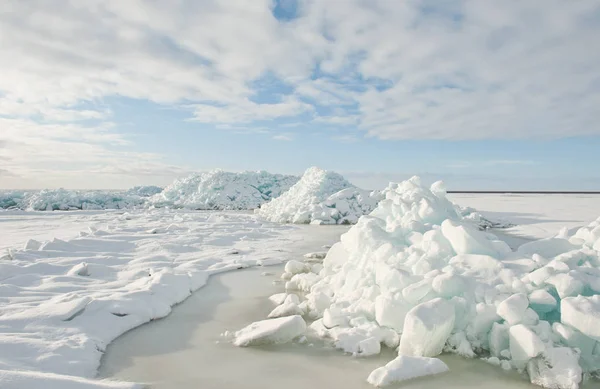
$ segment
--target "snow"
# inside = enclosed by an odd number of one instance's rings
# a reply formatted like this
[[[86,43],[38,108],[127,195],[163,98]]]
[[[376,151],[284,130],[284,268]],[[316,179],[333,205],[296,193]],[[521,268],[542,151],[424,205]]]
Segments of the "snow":
[[[299,306],[313,322],[309,328],[318,336],[331,340],[336,348],[358,356],[361,342],[374,337],[384,344],[394,345],[393,339],[399,339],[398,355],[434,357],[444,351],[471,358],[487,358],[490,354],[502,369],[526,370],[528,365],[532,366],[530,380],[553,385],[564,372],[549,362],[554,349],[565,347],[579,355],[583,338],[587,337],[596,350],[597,329],[590,323],[599,322],[597,298],[582,295],[600,295],[600,253],[595,248],[600,223],[596,221],[578,229],[562,230],[527,244],[482,230],[476,219],[448,199],[442,185],[437,183],[430,188],[424,187],[417,176],[401,183],[391,184],[381,193],[382,199],[371,213],[363,216],[328,252],[318,273],[304,272],[293,275],[285,287],[299,289],[306,293]],[[600,361],[588,345],[577,366],[586,374],[600,371]],[[552,326],[561,322],[580,332],[580,336],[562,337]],[[545,368],[533,366],[541,359],[547,363]],[[295,271],[301,271],[301,265],[295,264]]]
[[[295,338],[301,336],[306,330],[306,323],[300,315],[291,316],[255,322],[235,333],[234,345],[242,347],[266,344],[276,344],[289,342]]]
[[[7,370],[0,370],[0,381],[3,389],[97,389],[143,389],[144,385],[130,383],[124,382],[92,380],[78,377],[67,377],[51,373],[45,373],[25,371]]]
[[[522,293],[518,293],[512,295],[501,302],[497,307],[496,313],[502,318],[510,325],[514,325],[520,323],[524,319],[529,303],[527,296]]]
[[[576,297],[568,297],[561,300],[561,322],[569,325],[591,338],[600,341],[600,294],[589,297],[580,296]]]
[[[151,191],[160,189],[150,189],[146,187],[133,188],[128,191],[114,191],[70,190],[61,189],[34,191],[0,191],[0,209],[17,209],[35,211],[80,210],[128,209],[134,209],[143,207],[146,203],[148,195]]]
[[[309,331],[330,340],[335,347],[359,357],[378,355],[384,346],[417,355],[438,355],[442,350],[468,357],[492,357],[491,361],[505,369],[526,370],[532,383],[554,388],[577,388],[584,375],[599,373],[600,365],[597,326],[600,312],[600,240],[598,219],[583,228],[558,231],[522,248],[506,245],[501,238],[484,230],[459,207],[449,201],[440,183],[426,188],[416,178],[389,186],[380,195],[382,199],[371,214],[362,217],[328,252],[320,265],[318,255],[290,264],[286,286],[289,292],[273,298],[276,305],[271,319],[253,324],[239,333],[243,343],[288,341],[307,332],[304,318],[314,320]],[[205,284],[210,275],[233,269],[286,262],[288,245],[301,238],[293,226],[266,223],[254,215],[224,212],[201,213],[166,209],[121,212],[31,213],[11,210],[0,213],[3,251],[0,261],[0,376],[35,387],[56,379],[60,388],[75,385],[130,387],[126,384],[92,381],[104,348],[117,336],[145,322],[169,315],[172,305],[180,302]],[[48,221],[58,226],[70,224],[54,233]],[[64,231],[80,232],[75,239]],[[307,294],[290,294],[293,289]],[[36,233],[32,227],[45,229]]]
[[[250,210],[258,208],[264,203],[279,196],[298,181],[298,177],[269,173],[264,171],[235,173],[215,170],[206,173],[196,174],[177,180],[167,187],[160,193],[150,198],[150,204],[156,207],[163,207],[182,208],[200,210]]]
[[[548,349],[544,355],[529,362],[527,366],[527,371],[532,383],[550,389],[577,389],[582,379],[582,370],[578,362],[578,355],[570,348],[562,347]]]
[[[462,207],[475,209],[488,220],[503,224],[510,224],[514,225],[503,232],[511,235],[511,239],[517,243],[522,243],[532,239],[553,238],[561,228],[566,228],[571,232],[589,223],[591,218],[596,218],[600,213],[600,196],[591,194],[488,194],[454,194],[447,194],[452,201]]]
[[[316,167],[308,169],[297,183],[279,197],[263,205],[257,213],[267,220],[284,223],[342,224],[354,224],[360,216],[370,213],[376,206],[380,198],[378,192],[371,192],[357,188],[350,183],[337,173],[326,171]]]
[[[404,322],[404,326],[399,348],[399,355],[431,357],[441,354],[443,348],[453,329],[455,321],[455,310],[451,303],[441,298],[437,298],[427,302],[421,303],[408,312]]]
[[[545,345],[537,335],[529,328],[523,324],[517,324],[509,328],[509,343],[511,356],[513,360],[519,363],[526,362],[539,355],[545,351]]]
[[[449,370],[447,364],[436,358],[432,358],[413,356],[405,356],[401,355],[394,359],[384,366],[377,369],[372,372],[366,380],[371,384],[378,387],[388,386],[395,383],[420,377],[444,373]]]
[[[134,388],[134,385],[93,381],[102,355],[108,344],[120,335],[144,323],[167,316],[173,305],[181,302],[206,284],[208,277],[221,272],[269,263],[280,263],[289,259],[289,250],[305,239],[299,228],[261,222],[254,215],[223,212],[187,212],[161,209],[146,211],[131,211],[126,214],[105,211],[102,215],[88,211],[72,212],[64,219],[61,213],[9,213],[0,216],[0,236],[8,242],[18,243],[22,240],[20,232],[12,239],[13,230],[24,223],[32,236],[41,236],[34,229],[47,230],[47,220],[77,220],[78,236],[48,239],[26,240],[20,247],[10,246],[0,263],[0,387],[65,387]]]

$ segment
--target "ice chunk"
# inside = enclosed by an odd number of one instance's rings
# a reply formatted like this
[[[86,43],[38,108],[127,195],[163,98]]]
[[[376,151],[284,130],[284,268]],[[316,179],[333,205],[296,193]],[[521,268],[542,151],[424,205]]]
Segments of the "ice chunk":
[[[24,246],[24,250],[38,250],[41,248],[42,244],[42,243],[38,241],[33,239],[29,239]]]
[[[578,362],[578,356],[572,349],[565,347],[549,348],[543,355],[532,360],[527,365],[527,370],[531,383],[550,389],[577,389],[582,379],[582,370]]]
[[[413,356],[407,356],[401,355],[396,358],[385,365],[374,370],[366,380],[371,384],[378,387],[387,386],[399,382],[425,376],[439,374],[449,371],[448,366],[442,361],[436,358],[432,358]]]
[[[293,260],[289,260],[286,264],[284,268],[285,272],[293,275],[301,273],[305,273],[310,271],[310,267],[306,264],[298,261]]]
[[[498,253],[488,239],[487,239],[485,234],[475,229],[474,227],[447,219],[442,223],[441,228],[443,234],[450,243],[454,251],[458,254],[475,254],[496,256]]]
[[[592,356],[596,343],[597,342],[568,325],[556,322],[552,326],[553,332],[559,336],[562,343],[567,346],[579,349],[580,353],[583,358],[588,358]]]
[[[377,321],[380,326],[388,327],[393,329],[400,333],[402,333],[404,326],[406,314],[414,307],[401,298],[393,298],[381,295],[376,298],[375,305],[375,316]]]
[[[511,296],[504,300],[498,305],[497,310],[497,314],[501,317],[508,323],[512,325],[519,323],[523,320],[526,311],[528,307],[529,303],[528,299],[526,295],[522,293],[518,293]]]
[[[539,286],[543,285],[548,278],[553,275],[557,271],[552,267],[548,266],[544,266],[530,273],[528,276],[530,280],[534,285]]]
[[[297,304],[291,303],[285,303],[278,306],[269,313],[268,318],[275,318],[288,316],[299,315],[304,314]]]
[[[407,313],[404,325],[404,330],[401,338],[399,350],[399,355],[420,356],[430,357],[438,355],[441,353],[445,343],[451,333],[454,326],[455,318],[455,310],[453,305],[447,301],[440,298],[436,298],[415,307]]]
[[[285,300],[287,296],[287,293],[277,293],[279,294],[275,294],[269,297],[269,299],[273,304],[278,305],[282,305]]]
[[[554,286],[560,298],[563,299],[567,297],[576,296],[583,293],[584,289],[584,284],[579,280],[575,278],[569,274],[562,273],[551,276],[547,279],[546,283]]]
[[[348,323],[347,315],[343,314],[339,308],[333,308],[325,309],[323,316],[323,325],[327,328],[332,328],[340,326],[346,326]]]
[[[235,333],[234,345],[242,347],[264,344],[279,343],[286,343],[303,334],[306,330],[306,322],[298,315],[272,319],[255,322]]]
[[[544,344],[538,336],[529,328],[522,324],[513,325],[509,330],[509,342],[511,357],[517,363],[524,363],[544,352],[545,348]]]
[[[557,308],[557,302],[555,298],[547,291],[543,289],[539,289],[530,293],[528,298],[530,306],[534,310],[539,314],[544,314],[552,311]]]
[[[509,325],[505,324],[493,323],[492,329],[489,334],[489,344],[490,352],[493,356],[497,357],[501,357],[501,351],[509,349],[509,337],[508,333],[509,329]]]
[[[596,295],[591,297],[577,296],[579,297],[569,297],[561,300],[561,322],[567,324],[593,339],[600,341],[600,295]]]
[[[433,279],[432,286],[433,290],[443,297],[448,298],[461,295],[466,289],[465,284],[461,276],[450,274],[445,273],[437,276]]]
[[[368,338],[363,340],[358,343],[357,349],[356,356],[361,356],[365,357],[379,354],[381,351],[381,343],[377,338],[373,337]]]

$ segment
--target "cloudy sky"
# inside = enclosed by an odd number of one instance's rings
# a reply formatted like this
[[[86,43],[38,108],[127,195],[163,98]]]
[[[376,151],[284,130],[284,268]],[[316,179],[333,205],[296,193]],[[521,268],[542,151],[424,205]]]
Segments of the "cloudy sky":
[[[0,188],[117,188],[143,184],[165,184],[192,171],[220,168],[237,171],[262,169],[282,173],[300,173],[311,164],[338,171],[358,184],[369,188],[418,173],[427,179],[444,178],[451,189],[600,189],[600,2],[596,0],[277,0],[3,0],[0,15]]]

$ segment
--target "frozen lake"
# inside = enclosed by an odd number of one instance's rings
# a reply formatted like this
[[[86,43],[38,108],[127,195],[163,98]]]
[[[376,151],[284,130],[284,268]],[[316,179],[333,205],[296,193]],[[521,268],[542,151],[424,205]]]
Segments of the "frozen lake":
[[[151,388],[259,388],[270,387],[303,388],[309,385],[322,387],[369,388],[365,380],[372,370],[389,362],[396,354],[391,350],[384,350],[379,356],[359,359],[344,354],[318,339],[310,339],[308,344],[290,344],[265,347],[237,348],[219,335],[227,330],[236,331],[255,321],[265,319],[273,307],[266,298],[285,289],[279,278],[283,266],[260,267],[217,274],[221,271],[290,259],[300,259],[307,252],[324,251],[323,246],[333,244],[350,227],[302,226],[296,227],[256,221],[248,212],[219,212],[155,211],[148,212],[98,211],[52,212],[7,211],[0,214],[0,251],[22,247],[32,238],[42,241],[57,237],[68,241],[54,241],[42,251],[28,249],[16,252],[12,263],[4,262],[4,271],[16,273],[4,281],[1,321],[7,322],[1,342],[15,348],[0,353],[0,371],[15,372],[14,363],[25,361],[36,369],[93,378],[103,350],[72,349],[57,347],[64,339],[61,327],[79,330],[110,344],[102,359],[98,377],[125,381],[149,383]],[[554,236],[563,225],[571,230],[587,224],[600,214],[600,196],[514,195],[451,195],[459,205],[475,207],[490,219],[516,223],[515,227],[495,232],[514,249],[528,240]],[[146,321],[164,316],[150,304],[152,316],[138,315],[135,305],[123,305],[131,293],[138,293],[130,279],[141,272],[148,279],[147,267],[154,269],[150,277],[160,273],[187,274],[190,269],[211,274],[208,284],[172,310],[170,315],[127,332],[111,343],[115,336]],[[401,386],[426,388],[437,386],[466,387],[533,388],[524,377],[477,360],[469,360],[449,355],[441,355],[452,371],[444,375],[408,382]],[[68,315],[58,321],[45,317],[47,304],[66,294],[78,299],[90,296],[98,301],[106,301],[99,311],[88,309]],[[42,332],[9,318],[18,316],[21,305],[45,323]],[[86,261],[88,277],[82,278],[72,272]],[[38,337],[49,344],[41,359]],[[583,388],[600,388],[599,382],[587,382]],[[108,320],[96,326],[95,314]],[[73,333],[73,342],[88,339]],[[85,364],[85,373],[73,362]],[[13,383],[9,388],[31,387]],[[169,289],[182,283],[172,281]],[[12,338],[21,335],[19,343]]]
[[[387,349],[378,356],[366,358],[354,358],[330,347],[319,340],[311,339],[312,346],[296,343],[259,347],[237,348],[219,336],[223,331],[240,329],[251,322],[264,319],[274,306],[266,298],[272,294],[283,291],[283,285],[271,283],[278,276],[261,276],[265,269],[255,268],[213,276],[206,287],[175,308],[169,317],[145,325],[123,335],[108,347],[100,371],[99,377],[149,383],[152,389],[215,388],[242,389],[276,388],[301,389],[310,387],[360,389],[374,388],[365,381],[370,372],[394,358],[394,351]],[[451,369],[448,374],[411,381],[401,385],[407,388],[429,388],[439,386],[460,388],[481,386],[483,381],[488,389],[515,388],[535,388],[515,372],[507,373],[498,368],[477,360],[468,360],[451,355],[441,356]],[[269,270],[279,274],[283,267],[277,266]]]
[[[236,331],[252,322],[265,319],[274,306],[266,299],[270,295],[284,291],[283,283],[277,282],[283,267],[279,265],[265,270],[272,274],[264,275],[265,268],[256,268],[226,273],[212,277],[204,288],[174,309],[170,316],[147,324],[123,335],[107,348],[98,377],[148,383],[152,389],[215,388],[274,388],[303,389],[309,387],[322,387],[356,389],[373,388],[365,381],[370,372],[394,358],[394,350],[387,349],[377,356],[366,358],[355,358],[332,348],[319,339],[309,339],[308,345],[296,343],[258,347],[238,348],[220,336],[225,330]],[[489,389],[502,389],[537,388],[516,372],[507,372],[479,360],[470,360],[452,355],[441,355],[441,359],[449,366],[451,372],[438,376],[433,376],[402,383],[403,388],[428,388],[439,387],[452,388],[485,387]],[[318,235],[309,230],[311,238],[297,249],[298,260],[306,252],[319,250],[322,245],[334,242],[345,229],[337,227],[324,227]],[[581,387],[587,389],[600,388],[600,382],[590,381]]]

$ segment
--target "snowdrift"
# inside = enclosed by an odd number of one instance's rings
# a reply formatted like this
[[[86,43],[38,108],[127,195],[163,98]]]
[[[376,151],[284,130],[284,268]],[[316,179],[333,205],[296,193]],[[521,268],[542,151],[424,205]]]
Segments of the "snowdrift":
[[[463,216],[460,209],[447,199],[443,185],[436,183],[430,189],[423,187],[417,177],[398,184],[391,184],[382,194],[384,198],[370,215],[364,216],[328,252],[321,266],[298,262],[285,267],[286,288],[290,293],[303,292],[306,298],[296,306],[302,314],[313,321],[309,328],[317,336],[331,339],[335,347],[358,356],[379,353],[380,343],[398,350],[400,356],[432,358],[444,351],[471,358],[478,357],[503,368],[527,372],[532,383],[550,388],[577,389],[584,374],[599,374],[600,364],[600,218],[571,236],[564,229],[556,237],[527,243],[515,251],[492,234],[480,230],[476,222]],[[373,374],[372,383],[379,384],[405,377],[403,372],[390,373],[389,366]],[[287,307],[278,311],[296,312]]]
[[[258,208],[264,203],[278,196],[283,192],[287,190],[298,181],[298,177],[269,173],[264,171],[236,173],[215,170],[210,172],[199,174],[194,174],[182,179],[177,180],[161,192],[150,199],[150,204],[156,207],[165,207],[182,208],[198,210],[250,210]]]
[[[156,187],[136,187],[126,191],[75,190],[67,190],[63,189],[34,191],[4,191],[0,192],[0,209],[18,209],[30,211],[80,210],[128,209],[133,209],[143,207],[151,194],[156,193],[163,189]]]
[[[360,216],[370,213],[377,205],[380,198],[378,192],[372,192],[357,188],[350,183],[337,173],[327,171],[313,166],[307,170],[299,181],[281,196],[263,205],[257,213],[268,220],[283,223],[341,224],[355,224]]]
[[[302,236],[281,225],[257,222],[254,215],[243,214],[183,212],[161,209],[104,215],[102,219],[90,214],[80,216],[90,222],[90,228],[72,239],[38,241],[31,239],[20,249],[12,248],[0,254],[0,389],[125,388],[129,389],[148,387],[144,385],[94,380],[103,353],[109,343],[122,334],[144,323],[167,316],[172,306],[181,302],[204,285],[211,275],[235,269],[280,263],[290,254],[286,249],[303,240]],[[246,334],[246,339],[261,337],[265,342],[282,340],[263,328]],[[287,326],[288,331],[303,330],[304,321]],[[253,244],[246,243],[249,236]]]

